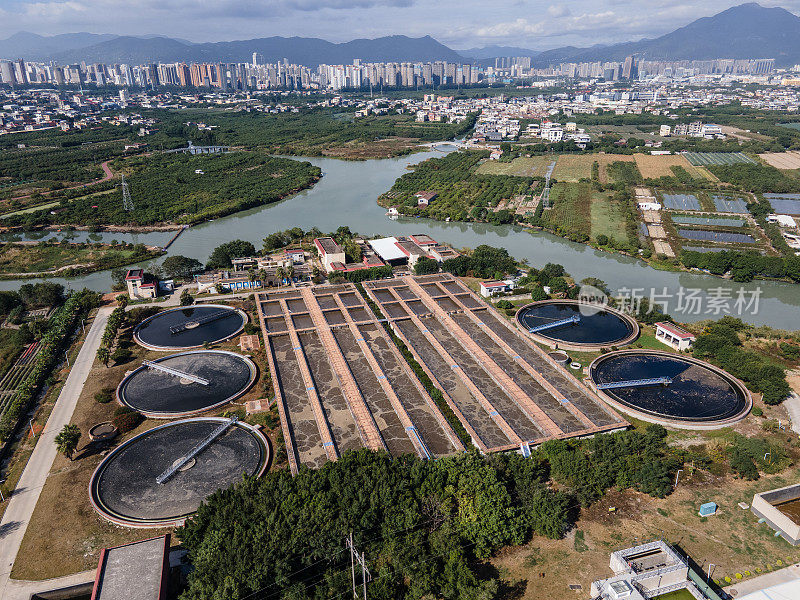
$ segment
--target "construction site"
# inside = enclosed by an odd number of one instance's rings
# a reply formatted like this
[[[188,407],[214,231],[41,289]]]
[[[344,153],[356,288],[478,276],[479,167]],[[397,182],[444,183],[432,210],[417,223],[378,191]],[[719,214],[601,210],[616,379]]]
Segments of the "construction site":
[[[290,469],[295,474],[301,465],[317,468],[350,450],[362,448],[387,451],[396,456],[412,452],[423,458],[437,457],[465,450],[457,436],[354,286],[346,284],[261,293],[256,295],[259,318],[264,335]]]

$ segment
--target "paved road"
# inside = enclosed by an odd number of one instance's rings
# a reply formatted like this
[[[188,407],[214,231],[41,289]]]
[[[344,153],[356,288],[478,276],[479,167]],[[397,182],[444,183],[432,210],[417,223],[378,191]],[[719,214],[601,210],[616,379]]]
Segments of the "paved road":
[[[28,599],[31,592],[41,588],[40,582],[10,582],[10,572],[42,489],[48,476],[57,453],[54,440],[58,432],[70,421],[82,389],[92,365],[112,307],[103,307],[98,312],[91,326],[84,343],[72,367],[45,427],[37,443],[0,523],[0,600]]]

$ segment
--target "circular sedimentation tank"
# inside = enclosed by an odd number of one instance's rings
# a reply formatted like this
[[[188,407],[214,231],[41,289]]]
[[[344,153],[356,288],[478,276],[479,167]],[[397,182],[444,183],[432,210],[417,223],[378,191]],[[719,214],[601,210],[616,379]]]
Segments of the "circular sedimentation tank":
[[[597,350],[611,346],[622,346],[632,343],[639,335],[639,327],[635,319],[615,309],[606,306],[565,299],[566,300],[548,300],[532,303],[522,307],[516,312],[516,321],[519,326],[538,342],[543,343],[551,347],[585,351]],[[550,328],[536,329],[551,324],[558,324]]]
[[[652,350],[624,350],[599,356],[589,367],[589,375],[599,394],[614,407],[637,418],[650,422],[690,429],[711,429],[727,426],[745,417],[752,406],[751,395],[742,382],[717,367],[688,356]],[[644,384],[608,388],[603,386],[620,382],[640,382]],[[669,381],[654,383],[647,382],[663,378]]]
[[[142,346],[156,350],[175,350],[199,348],[205,344],[224,341],[238,334],[244,327],[247,322],[247,315],[242,311],[225,305],[197,305],[170,309],[159,313],[141,322],[134,331],[134,339]]]
[[[216,350],[194,350],[168,356],[151,361],[154,366],[142,365],[124,378],[117,389],[117,398],[123,404],[151,418],[173,418],[193,415],[218,407],[239,397],[249,389],[257,375],[257,368],[250,359],[232,352]]]
[[[165,424],[135,436],[108,454],[95,471],[90,482],[90,499],[96,511],[110,522],[131,527],[155,527],[178,526],[199,507],[203,500],[217,490],[241,480],[243,474],[260,476],[268,465],[269,449],[267,439],[254,427],[240,422],[234,423],[163,483],[157,481],[158,477],[188,454],[228,420],[223,418],[192,418]]]

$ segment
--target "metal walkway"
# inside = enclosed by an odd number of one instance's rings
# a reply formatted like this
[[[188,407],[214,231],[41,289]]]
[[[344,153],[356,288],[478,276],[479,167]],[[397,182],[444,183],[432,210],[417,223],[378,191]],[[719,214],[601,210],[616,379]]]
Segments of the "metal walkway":
[[[574,315],[570,317],[549,323],[547,323],[530,328],[528,329],[529,333],[537,333],[537,332],[556,328],[568,325],[578,324],[581,320],[579,315]]]
[[[142,365],[151,369],[158,370],[181,379],[185,379],[205,386],[209,385],[210,381],[204,378],[171,368],[156,362],[148,361],[143,361]]]
[[[195,328],[196,327],[225,317],[233,313],[227,310],[221,310],[200,318],[180,324],[171,326],[169,331],[173,334],[176,334],[186,330]]]
[[[230,427],[238,422],[238,417],[234,416],[223,423],[185,455],[156,478],[157,484],[163,484],[191,460],[201,452]]]
[[[619,381],[596,384],[597,389],[611,389],[622,388],[639,387],[659,385],[668,385],[672,383],[672,378],[668,377],[656,377],[658,378],[653,378],[633,380]]]

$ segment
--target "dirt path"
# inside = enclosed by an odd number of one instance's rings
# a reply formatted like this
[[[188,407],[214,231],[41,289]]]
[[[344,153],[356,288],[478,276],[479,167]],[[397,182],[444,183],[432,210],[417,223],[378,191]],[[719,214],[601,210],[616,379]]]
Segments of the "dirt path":
[[[84,183],[73,186],[47,192],[41,196],[45,197],[50,195],[55,191],[62,191],[88,187],[91,186],[108,181],[113,178],[114,174],[109,167],[108,164],[111,160],[107,160],[100,165],[105,175],[100,179],[88,183]],[[30,198],[33,194],[29,194],[21,196],[16,196],[9,199],[11,200],[21,200],[26,198]]]

